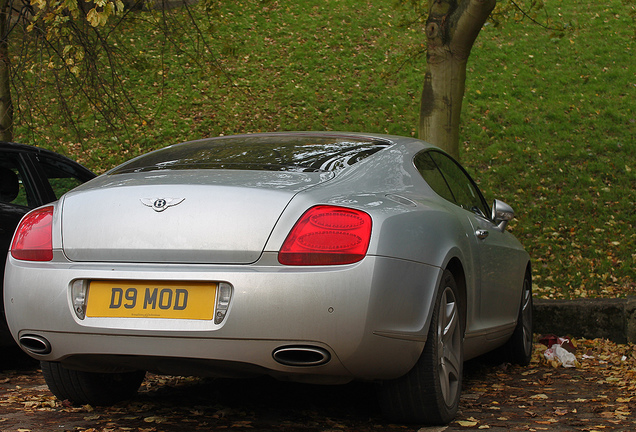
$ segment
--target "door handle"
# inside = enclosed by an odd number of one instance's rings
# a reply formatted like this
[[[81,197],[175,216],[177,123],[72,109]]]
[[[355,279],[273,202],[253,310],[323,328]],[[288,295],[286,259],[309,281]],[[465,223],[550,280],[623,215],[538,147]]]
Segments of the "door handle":
[[[483,240],[489,236],[489,231],[481,229],[477,229],[475,233],[476,237]]]

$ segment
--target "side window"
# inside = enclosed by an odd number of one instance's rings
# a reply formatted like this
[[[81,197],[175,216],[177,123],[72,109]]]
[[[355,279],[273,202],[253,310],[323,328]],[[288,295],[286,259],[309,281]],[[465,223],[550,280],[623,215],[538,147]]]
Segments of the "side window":
[[[36,199],[32,192],[29,182],[19,158],[11,154],[0,153],[0,202],[25,207],[33,207],[38,204]]]
[[[63,163],[54,159],[39,155],[38,158],[39,164],[47,179],[57,199],[58,199],[65,193],[81,184],[87,180],[84,175],[78,171],[72,166]]]
[[[416,167],[421,175],[428,184],[438,195],[451,202],[456,203],[455,199],[446,181],[439,170],[436,164],[431,157],[430,152],[422,152],[415,156],[414,162]]]
[[[431,157],[439,168],[455,198],[455,203],[467,210],[478,213],[487,218],[489,217],[489,210],[481,193],[473,181],[468,175],[454,160],[442,153],[438,152],[429,152]]]

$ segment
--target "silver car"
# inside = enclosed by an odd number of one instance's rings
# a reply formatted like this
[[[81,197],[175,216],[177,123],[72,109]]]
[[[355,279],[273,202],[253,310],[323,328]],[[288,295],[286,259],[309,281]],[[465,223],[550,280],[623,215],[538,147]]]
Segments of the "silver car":
[[[260,134],[213,138],[175,145],[138,157],[77,188],[53,204],[33,210],[19,223],[6,266],[4,302],[11,334],[28,354],[40,360],[47,384],[56,397],[83,404],[109,404],[135,395],[147,370],[163,374],[238,377],[264,374],[298,382],[337,384],[357,380],[376,381],[383,414],[395,421],[437,424],[452,421],[460,400],[463,361],[500,347],[510,361],[527,365],[532,351],[532,301],[530,257],[506,227],[514,211],[496,199],[491,208],[467,172],[445,153],[425,142],[410,138],[367,134],[307,132]]]

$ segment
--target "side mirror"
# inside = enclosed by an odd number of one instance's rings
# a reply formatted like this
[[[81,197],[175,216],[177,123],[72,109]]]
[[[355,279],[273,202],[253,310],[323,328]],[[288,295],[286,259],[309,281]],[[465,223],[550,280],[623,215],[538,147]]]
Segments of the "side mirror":
[[[492,219],[497,226],[498,229],[503,232],[505,229],[509,221],[515,217],[514,211],[509,205],[502,201],[498,200],[494,200],[492,208]]]

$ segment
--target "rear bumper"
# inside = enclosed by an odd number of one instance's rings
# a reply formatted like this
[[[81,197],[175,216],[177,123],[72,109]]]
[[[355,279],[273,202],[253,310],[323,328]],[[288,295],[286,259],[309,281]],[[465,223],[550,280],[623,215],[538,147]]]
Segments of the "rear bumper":
[[[9,259],[4,290],[8,323],[15,338],[39,337],[50,343],[50,350],[29,353],[36,358],[49,361],[61,361],[69,367],[91,370],[145,369],[169,374],[226,376],[235,375],[268,374],[279,378],[313,382],[343,382],[354,379],[374,380],[396,378],[411,369],[423,349],[440,270],[435,267],[383,257],[368,257],[353,265],[314,268],[267,265],[235,266],[136,265],[127,264],[25,263]],[[225,320],[218,325],[212,321],[134,318],[79,318],[73,311],[70,286],[77,279],[224,281],[233,285],[233,295]],[[328,360],[298,365],[285,364],[273,354],[282,347],[301,347],[323,353]]]

